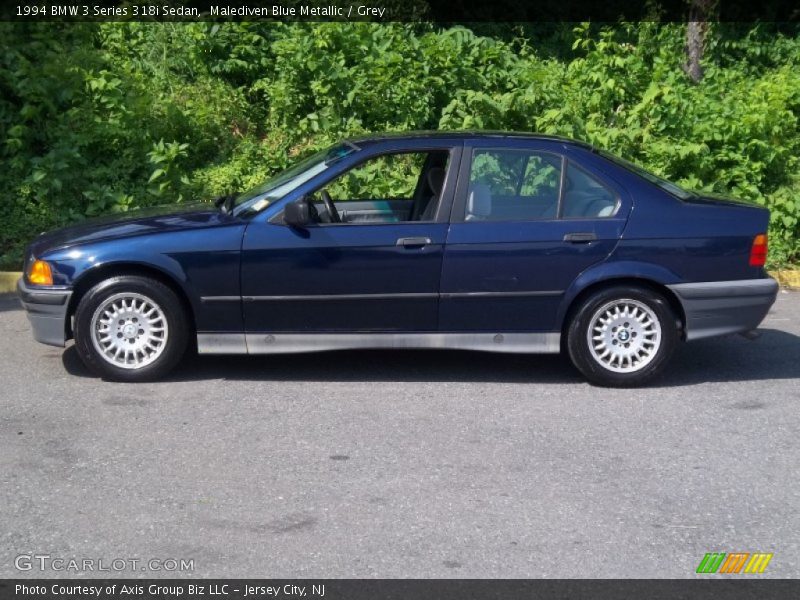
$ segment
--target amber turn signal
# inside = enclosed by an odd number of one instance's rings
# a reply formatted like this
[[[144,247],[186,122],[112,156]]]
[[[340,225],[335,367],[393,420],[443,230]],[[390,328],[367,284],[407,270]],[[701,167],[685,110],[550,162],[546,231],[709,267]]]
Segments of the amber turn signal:
[[[52,285],[53,283],[52,275],[50,267],[47,262],[40,260],[35,260],[32,264],[29,270],[28,279],[30,283],[38,285]]]

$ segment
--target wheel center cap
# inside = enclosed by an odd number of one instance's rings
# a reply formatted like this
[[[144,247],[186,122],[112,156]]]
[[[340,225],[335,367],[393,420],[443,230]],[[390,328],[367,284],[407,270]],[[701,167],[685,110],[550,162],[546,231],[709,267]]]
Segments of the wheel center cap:
[[[122,330],[123,335],[127,338],[131,339],[135,337],[137,329],[135,325],[129,323],[124,326]]]
[[[618,336],[619,341],[626,342],[630,337],[630,333],[626,330],[623,330],[619,331]]]

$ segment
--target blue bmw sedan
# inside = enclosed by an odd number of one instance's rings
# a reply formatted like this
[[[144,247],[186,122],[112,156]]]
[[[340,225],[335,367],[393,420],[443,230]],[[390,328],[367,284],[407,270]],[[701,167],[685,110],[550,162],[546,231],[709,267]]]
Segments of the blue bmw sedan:
[[[580,142],[541,135],[477,132],[381,134],[347,140],[309,157],[255,189],[205,205],[130,213],[120,219],[86,223],[42,235],[30,245],[18,290],[38,342],[62,347],[72,337],[83,361],[103,378],[124,381],[151,380],[172,370],[193,340],[200,353],[266,354],[361,348],[448,348],[500,352],[567,354],[580,372],[594,385],[639,386],[662,372],[678,342],[756,329],[775,300],[778,286],[765,272],[769,213],[764,208],[688,192],[628,162]]]

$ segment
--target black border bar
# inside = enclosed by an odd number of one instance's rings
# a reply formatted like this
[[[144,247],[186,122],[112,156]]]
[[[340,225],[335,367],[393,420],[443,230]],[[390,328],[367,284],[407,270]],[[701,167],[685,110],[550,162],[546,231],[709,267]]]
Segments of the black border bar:
[[[648,2],[641,0],[248,0],[60,0],[5,0],[0,7],[0,20],[29,22],[130,21],[310,21],[435,22],[439,23],[488,22],[502,23],[655,21],[678,22],[690,20],[691,2],[712,3],[702,20],[726,22],[800,22],[800,4],[795,0],[655,0]]]
[[[480,580],[316,579],[289,580],[285,579],[47,579],[0,579],[0,598],[19,600],[264,600],[293,600],[302,598],[318,600],[477,600],[695,600],[717,599],[734,600],[783,600],[800,597],[800,580],[752,579],[740,575],[724,578],[710,575],[708,579],[660,580],[649,579],[629,580],[592,579],[558,580]],[[268,587],[280,591],[276,594],[266,592]]]

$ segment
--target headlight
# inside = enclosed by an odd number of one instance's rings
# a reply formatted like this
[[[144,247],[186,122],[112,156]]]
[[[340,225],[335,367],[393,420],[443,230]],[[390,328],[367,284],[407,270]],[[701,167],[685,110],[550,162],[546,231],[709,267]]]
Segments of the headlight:
[[[28,274],[28,279],[30,283],[38,285],[52,285],[53,281],[51,269],[47,262],[36,259],[30,266]]]

